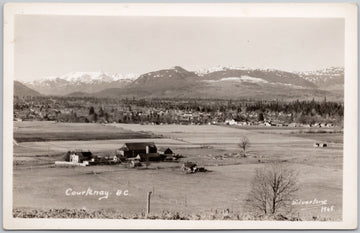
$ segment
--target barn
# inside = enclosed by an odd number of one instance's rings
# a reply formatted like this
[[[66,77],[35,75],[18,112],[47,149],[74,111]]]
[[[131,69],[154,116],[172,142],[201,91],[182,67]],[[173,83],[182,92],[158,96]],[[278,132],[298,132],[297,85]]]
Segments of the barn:
[[[117,155],[122,156],[120,157],[132,158],[138,156],[136,155],[153,154],[157,154],[157,148],[154,142],[138,142],[136,143],[125,143],[121,148],[117,150]]]

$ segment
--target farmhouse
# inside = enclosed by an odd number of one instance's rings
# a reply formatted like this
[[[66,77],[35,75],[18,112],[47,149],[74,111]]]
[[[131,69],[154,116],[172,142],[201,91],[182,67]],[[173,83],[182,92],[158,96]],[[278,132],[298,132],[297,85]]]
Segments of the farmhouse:
[[[92,159],[93,157],[92,153],[89,151],[70,151],[67,153],[69,157],[68,158],[70,162],[77,163],[82,163],[84,161],[88,161]]]
[[[66,153],[65,160],[66,161],[55,161],[55,165],[58,166],[87,166],[93,161],[94,157],[90,151],[84,152],[86,151],[69,151]]]

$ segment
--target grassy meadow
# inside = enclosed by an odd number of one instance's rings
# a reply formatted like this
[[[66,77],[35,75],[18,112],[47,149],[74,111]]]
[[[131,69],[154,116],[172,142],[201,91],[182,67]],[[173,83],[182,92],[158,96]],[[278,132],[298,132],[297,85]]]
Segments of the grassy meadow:
[[[299,190],[296,198],[303,201],[312,200],[327,200],[328,206],[335,206],[332,212],[322,212],[320,206],[298,205],[294,206],[295,212],[300,219],[309,220],[319,219],[340,220],[342,216],[342,170],[343,153],[342,132],[337,130],[326,132],[308,132],[308,129],[268,128],[243,128],[215,125],[177,125],[93,124],[41,122],[14,122],[14,136],[17,142],[14,146],[14,187],[13,194],[14,216],[21,216],[20,210],[73,209],[91,211],[102,211],[118,216],[126,217],[139,216],[146,211],[146,193],[152,190],[151,207],[151,215],[163,216],[165,212],[176,213],[196,219],[213,219],[212,215],[216,215],[228,209],[232,215],[241,216],[246,215],[244,204],[251,188],[251,184],[256,169],[277,160],[298,172]],[[152,162],[147,169],[132,169],[123,165],[78,167],[54,167],[54,161],[60,160],[68,150],[77,149],[89,150],[98,155],[111,155],[126,142],[137,142],[140,141],[154,141],[160,150],[169,147],[176,153],[185,156],[178,162]],[[89,189],[110,191],[109,196],[101,200],[96,196],[67,196],[65,190],[81,191]],[[184,175],[180,169],[182,161],[192,161],[207,168],[209,172]],[[238,143],[242,136],[248,137],[251,144],[247,152],[247,157],[242,157]],[[314,142],[324,142],[329,145],[325,148],[313,148]],[[117,190],[128,190],[128,196],[116,195]]]

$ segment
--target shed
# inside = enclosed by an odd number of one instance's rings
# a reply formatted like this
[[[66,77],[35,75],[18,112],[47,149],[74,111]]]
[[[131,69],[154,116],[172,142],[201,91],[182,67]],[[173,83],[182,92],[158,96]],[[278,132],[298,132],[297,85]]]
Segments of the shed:
[[[184,162],[181,168],[182,171],[186,173],[192,173],[196,172],[197,168],[197,164],[196,164],[192,162],[186,161],[188,162]]]
[[[172,150],[169,148],[167,148],[164,152],[165,155],[173,155],[174,154]]]
[[[327,147],[327,144],[325,143],[314,143],[314,145],[312,146],[317,147]]]

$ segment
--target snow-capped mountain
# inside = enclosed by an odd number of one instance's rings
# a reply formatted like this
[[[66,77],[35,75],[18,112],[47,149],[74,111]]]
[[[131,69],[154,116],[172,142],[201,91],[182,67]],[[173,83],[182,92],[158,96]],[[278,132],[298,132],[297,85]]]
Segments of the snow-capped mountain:
[[[285,84],[289,82],[293,85],[300,87],[305,85],[306,87],[313,88],[317,88],[323,90],[343,90],[344,78],[344,67],[332,67],[313,71],[295,72],[283,71],[270,68],[250,68],[246,67],[224,66],[217,66],[211,68],[199,70],[195,72],[202,78],[211,80],[221,78],[226,80],[227,76],[234,74],[237,74],[238,80],[244,79],[242,77],[247,75],[253,78],[252,82],[253,81],[260,78],[266,81],[275,82],[281,84]],[[249,82],[251,81],[249,78]]]
[[[216,66],[208,68],[203,68],[196,71],[195,72],[197,75],[202,76],[206,75],[207,74],[219,71],[234,70],[242,70],[249,69],[243,66],[222,66],[218,65],[220,66]]]
[[[237,67],[220,67],[200,72],[193,72],[177,66],[169,69],[160,70],[144,74],[124,88],[111,88],[94,94],[100,97],[128,97],[135,96],[141,98],[215,98],[219,99],[244,98],[279,99],[305,99],[320,98],[325,96],[330,97],[332,93],[318,88],[314,83],[307,80],[295,73],[271,69],[253,69]],[[342,98],[342,93],[336,93],[337,98]]]
[[[216,66],[208,68],[203,68],[196,71],[195,72],[197,75],[202,76],[203,76],[210,73],[221,71],[238,70],[243,70],[252,71],[256,70],[269,71],[276,71],[276,69],[270,68],[263,68],[253,67],[253,68],[242,66],[222,66],[218,65],[220,66]]]
[[[337,76],[345,74],[344,73],[344,68],[342,67],[331,67],[329,68],[322,69],[320,70],[311,71],[297,72],[301,75],[307,76],[314,75],[316,76],[325,75],[333,76],[333,78]]]
[[[304,79],[298,75],[294,73],[279,70],[271,69],[255,69],[243,68],[235,67],[237,68],[227,67],[222,68],[212,72],[206,72],[201,75],[201,79],[206,80],[211,82],[211,80],[215,81],[219,81],[230,80],[235,81],[235,80],[244,82],[253,83],[261,83],[276,84],[281,85],[286,84],[291,85],[295,87],[306,88],[315,88],[314,84]]]
[[[169,69],[166,69],[147,73],[140,76],[139,77],[139,78],[134,81],[132,85],[162,85],[166,83],[170,84],[171,83],[179,85],[179,84],[183,83],[187,80],[191,82],[192,82],[198,77],[196,73],[189,71],[186,70],[181,67],[177,66],[176,66]],[[173,87],[177,87],[179,86],[175,86]]]
[[[187,70],[178,66],[167,69],[159,70],[143,74],[139,76],[132,74],[127,75],[111,74],[103,72],[75,72],[55,77],[51,77],[25,84],[29,87],[42,94],[49,95],[95,96],[100,97],[121,97],[162,98],[249,98],[274,99],[304,98],[311,99],[314,97],[328,97],[335,94],[337,98],[343,98],[344,68],[331,68],[323,70],[308,72],[290,72],[273,69],[254,69],[242,67],[217,67],[205,70],[195,72]]]
[[[72,72],[59,76],[54,76],[48,77],[38,80],[32,81],[34,82],[25,83],[27,86],[43,94],[48,95],[66,95],[75,92],[80,92],[91,93],[103,90],[109,88],[114,87],[118,88],[123,87],[130,83],[138,77],[136,74],[128,74],[124,75],[118,74],[113,74],[102,72]]]
[[[309,81],[315,84],[319,89],[330,90],[343,90],[344,86],[344,68],[342,67],[332,67],[324,69],[313,71],[302,72],[298,72],[298,75],[304,79]]]
[[[120,75],[122,74],[112,73],[114,74],[102,72],[98,72],[72,72],[59,76],[51,76],[40,80],[37,82],[48,81],[53,81],[57,79],[60,79],[65,80],[69,82],[75,83],[80,82],[84,83],[105,82],[109,82],[121,80],[130,80],[135,79],[139,76],[138,75],[132,74]]]

